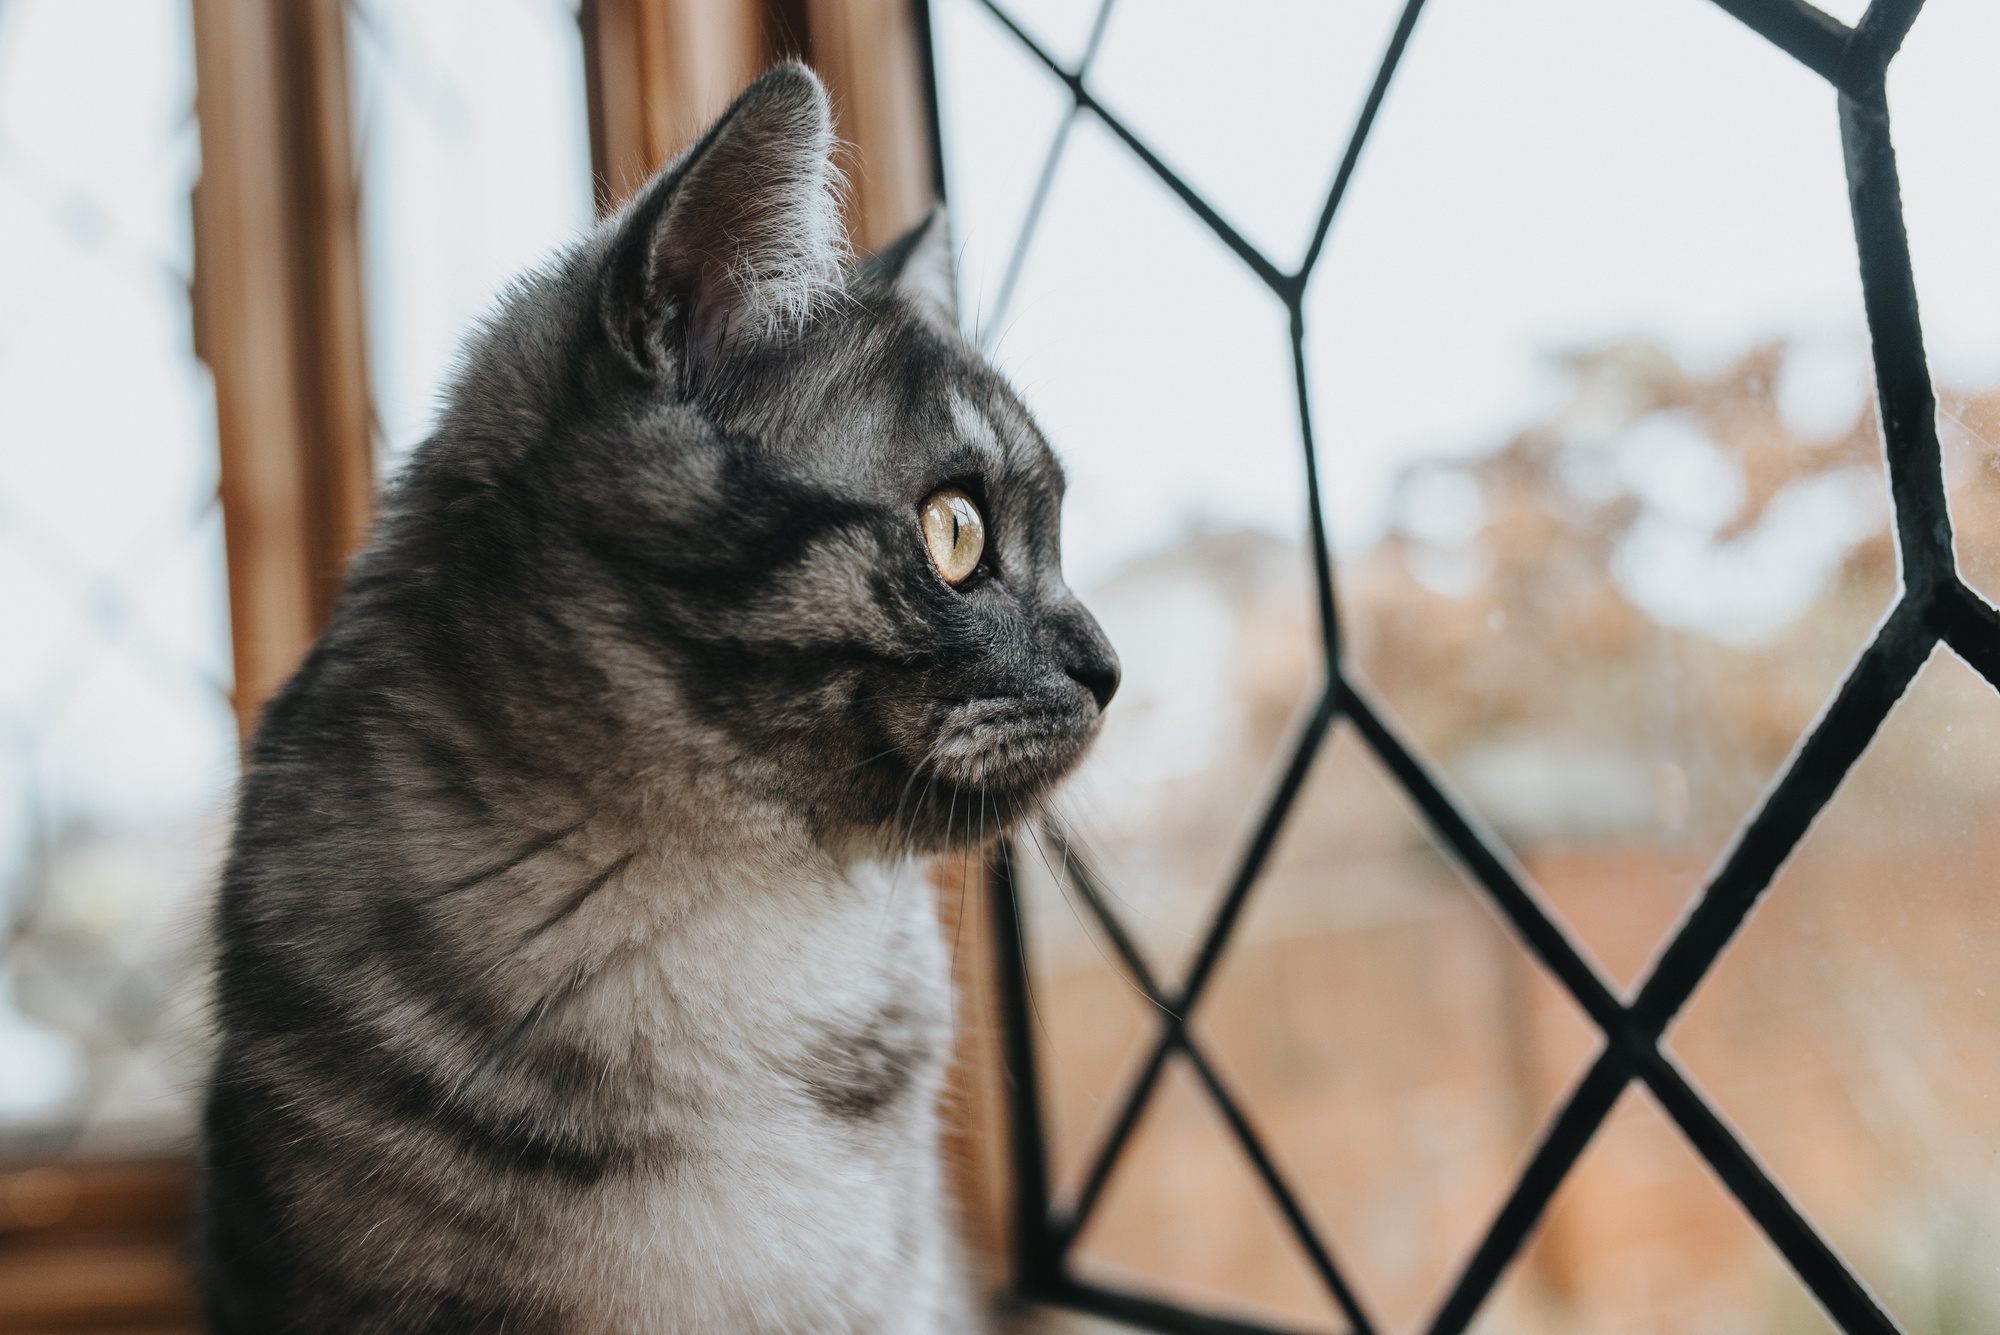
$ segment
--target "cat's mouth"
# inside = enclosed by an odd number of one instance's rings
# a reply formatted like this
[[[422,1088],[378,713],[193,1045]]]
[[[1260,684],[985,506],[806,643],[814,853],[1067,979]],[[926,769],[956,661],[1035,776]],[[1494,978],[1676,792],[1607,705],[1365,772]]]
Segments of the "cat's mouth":
[[[1097,730],[1099,715],[1096,710],[1022,697],[990,697],[968,700],[946,711],[924,764],[942,782],[973,793],[983,793],[1022,807],[1035,801],[1080,760]]]
[[[1008,831],[1034,814],[1056,784],[1081,760],[1097,731],[1100,712],[1086,696],[1072,701],[1058,693],[957,696],[903,693],[879,719],[895,745],[864,766],[870,777],[848,790],[861,804],[855,812],[865,824],[885,832],[905,851],[935,852],[980,842]]]

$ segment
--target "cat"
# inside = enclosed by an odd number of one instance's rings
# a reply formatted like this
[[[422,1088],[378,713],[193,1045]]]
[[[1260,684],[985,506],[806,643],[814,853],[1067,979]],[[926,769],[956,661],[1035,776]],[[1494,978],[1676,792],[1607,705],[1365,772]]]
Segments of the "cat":
[[[976,1329],[940,1171],[936,1101],[950,1037],[950,965],[919,859],[974,844],[1023,819],[1086,750],[1119,677],[1115,653],[1060,574],[1061,469],[1022,403],[959,336],[943,215],[866,261],[845,254],[828,98],[811,71],[790,63],[763,75],[695,145],[579,245],[517,283],[468,343],[431,435],[391,487],[329,628],[265,713],[250,750],[216,916],[218,1053],[204,1104],[199,1267],[207,1325],[217,1335],[341,1332],[952,1332]]]

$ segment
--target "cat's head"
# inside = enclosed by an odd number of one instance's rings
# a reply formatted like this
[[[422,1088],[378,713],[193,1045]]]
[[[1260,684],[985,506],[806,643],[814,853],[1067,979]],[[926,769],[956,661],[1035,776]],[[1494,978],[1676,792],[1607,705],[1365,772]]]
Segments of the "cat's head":
[[[1063,582],[1058,542],[1063,473],[1028,411],[958,333],[949,243],[941,214],[876,256],[853,262],[844,250],[826,92],[804,66],[783,65],[763,77],[690,149],[556,271],[522,287],[471,348],[434,443],[412,468],[412,483],[468,513],[482,508],[552,552],[533,578],[584,594],[620,647],[661,668],[662,694],[706,755],[763,794],[793,805],[830,836],[934,850],[1017,821],[1081,757],[1118,682],[1118,661],[1094,619]],[[618,700],[619,717],[646,714]]]

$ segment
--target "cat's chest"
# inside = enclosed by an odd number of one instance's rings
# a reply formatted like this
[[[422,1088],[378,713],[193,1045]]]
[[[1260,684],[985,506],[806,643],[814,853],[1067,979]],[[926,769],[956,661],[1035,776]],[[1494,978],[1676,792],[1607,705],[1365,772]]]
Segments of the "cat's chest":
[[[765,1120],[831,1119],[837,1124],[866,1122],[890,1114],[932,1082],[949,1046],[950,964],[937,925],[933,890],[915,868],[868,866],[835,881],[750,886],[716,897],[688,916],[601,998],[603,1024],[628,1030],[633,1050],[647,1052],[691,1111],[707,1112],[720,1132]]]
[[[605,1328],[645,1330],[671,1312],[675,1330],[821,1330],[835,1313],[875,1313],[872,1323],[888,1328],[891,1313],[942,1284],[946,1273],[935,1141],[936,1097],[949,1039],[949,959],[938,932],[931,888],[914,876],[750,902],[685,925],[630,1010],[643,1031],[632,1036],[664,1079],[656,1114],[675,1148],[667,1171],[634,1175],[593,1195],[562,1233],[562,1245],[622,1275]],[[798,1310],[775,1312],[774,1294],[799,1303]]]

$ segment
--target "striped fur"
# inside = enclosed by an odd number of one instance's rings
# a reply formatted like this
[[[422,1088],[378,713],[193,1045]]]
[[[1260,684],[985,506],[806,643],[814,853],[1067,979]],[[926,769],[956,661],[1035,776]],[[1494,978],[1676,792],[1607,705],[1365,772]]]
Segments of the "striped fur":
[[[219,908],[221,1044],[206,1109],[201,1271],[214,1332],[944,1332],[970,1329],[939,1171],[935,1103],[948,1038],[949,966],[915,856],[969,845],[1019,818],[1083,752],[1116,679],[1116,660],[1057,565],[1061,474],[1030,418],[941,317],[942,219],[869,261],[848,265],[839,250],[825,93],[800,66],[770,73],[617,219],[516,289],[471,341],[436,431],[393,487],[331,627],[268,711],[252,747]],[[972,490],[989,516],[990,572],[952,589],[928,563],[917,507],[946,482]]]

